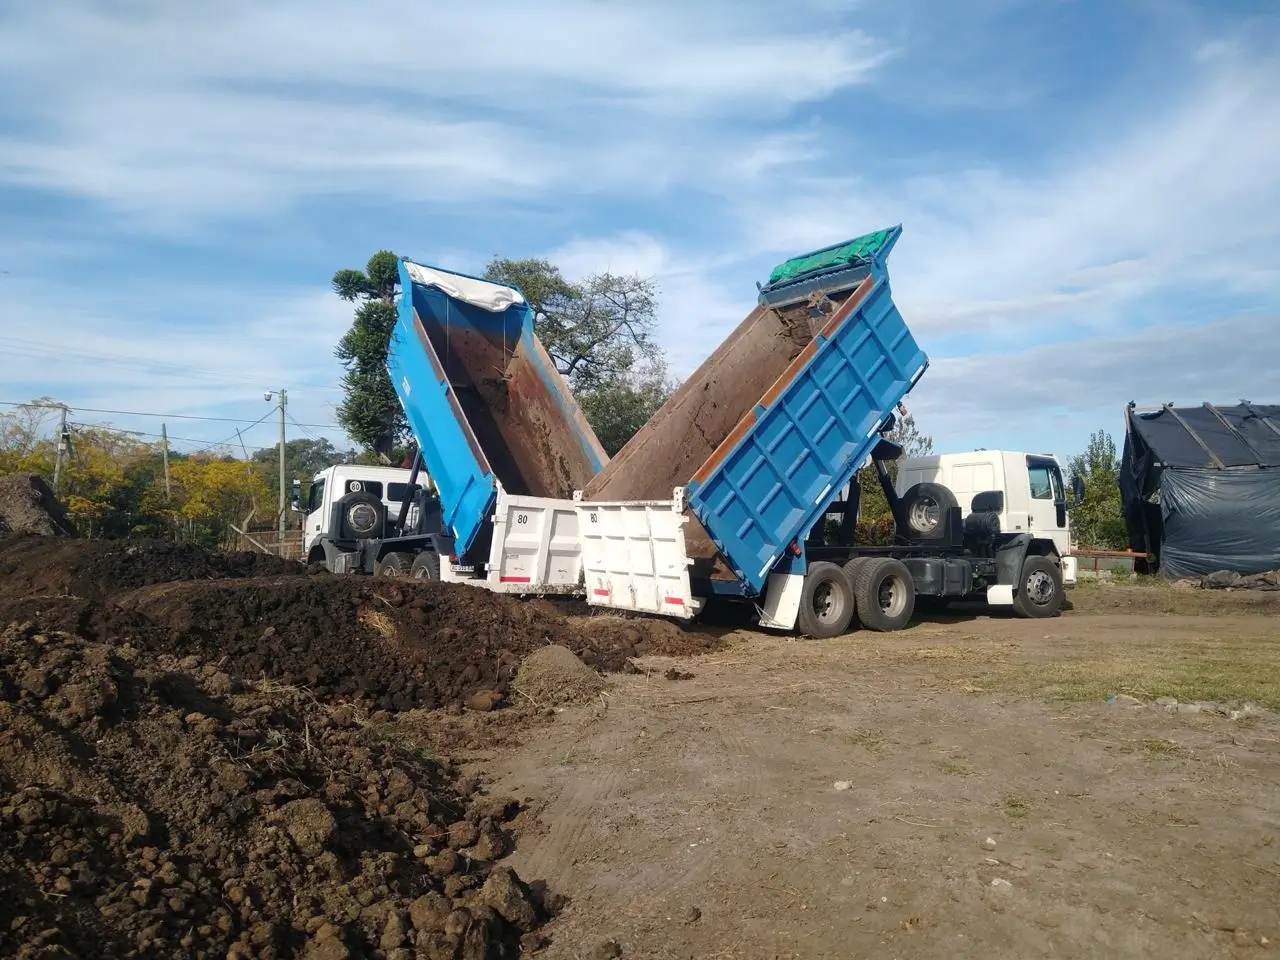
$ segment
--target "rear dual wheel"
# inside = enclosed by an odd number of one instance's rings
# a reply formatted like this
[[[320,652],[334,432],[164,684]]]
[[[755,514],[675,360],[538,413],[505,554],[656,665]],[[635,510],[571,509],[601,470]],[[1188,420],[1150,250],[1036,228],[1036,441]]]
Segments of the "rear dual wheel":
[[[856,614],[862,625],[875,631],[894,631],[908,626],[914,612],[916,597],[914,583],[909,571],[901,561],[886,557],[853,558],[842,567],[826,561],[810,564],[804,583],[797,623],[801,633],[820,639],[838,636],[848,632]]]

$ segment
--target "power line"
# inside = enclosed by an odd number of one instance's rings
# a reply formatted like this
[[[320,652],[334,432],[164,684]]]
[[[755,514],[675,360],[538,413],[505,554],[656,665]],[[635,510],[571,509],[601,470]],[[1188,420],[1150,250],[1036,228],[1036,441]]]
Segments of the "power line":
[[[276,411],[270,410],[260,418],[242,431],[238,431],[226,439],[212,443],[193,451],[188,452],[192,455],[197,454],[214,447],[230,444],[231,441],[237,439],[241,433],[245,432],[255,426],[262,423]]]
[[[286,411],[286,417],[293,425],[297,427],[309,438],[313,440],[319,441],[323,439],[311,433],[305,426],[294,419],[293,416]]]
[[[139,416],[166,419],[173,419],[244,424],[251,423],[255,425],[263,420],[250,421],[246,418],[233,418],[144,412],[82,407],[64,404],[0,401],[0,405],[16,407],[34,407],[50,409],[58,409],[64,407],[78,411],[127,416]],[[326,429],[341,430],[342,426],[334,424],[299,424],[299,427],[309,427],[317,429]]]

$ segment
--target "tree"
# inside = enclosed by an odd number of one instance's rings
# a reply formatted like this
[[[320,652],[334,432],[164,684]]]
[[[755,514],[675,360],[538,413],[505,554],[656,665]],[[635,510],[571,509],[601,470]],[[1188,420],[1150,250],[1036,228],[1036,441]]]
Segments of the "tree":
[[[321,438],[299,438],[285,442],[285,461],[286,483],[290,484],[295,479],[307,484],[315,474],[333,465],[349,462],[355,455],[354,451],[343,452],[336,449],[329,440]],[[257,450],[250,456],[255,468],[263,478],[266,488],[272,497],[278,497],[279,469],[279,444]]]
[[[175,492],[174,512],[185,524],[187,537],[211,546],[219,544],[227,535],[231,524],[239,524],[253,512],[263,517],[274,518],[274,505],[263,478],[248,462],[228,457],[195,455],[172,464],[170,473]]]
[[[382,249],[370,258],[364,271],[349,269],[337,270],[332,279],[333,290],[342,300],[358,303],[351,327],[338,343],[335,353],[347,369],[342,381],[345,396],[337,411],[338,421],[350,436],[364,446],[389,459],[397,444],[403,444],[409,436],[409,428],[386,367],[389,340],[397,318],[398,259],[394,253]]]
[[[1093,433],[1084,452],[1071,458],[1068,463],[1069,482],[1073,487],[1078,479],[1083,483],[1084,497],[1071,505],[1071,522],[1077,541],[1083,546],[1098,549],[1125,549],[1128,544],[1127,528],[1122,514],[1119,484],[1119,462],[1114,441],[1106,431],[1100,430]]]
[[[584,413],[609,457],[617,454],[636,432],[645,425],[674,389],[674,385],[667,375],[665,362],[660,356],[644,364],[641,368],[622,375],[615,375],[582,392],[579,398]]]
[[[519,288],[533,309],[536,334],[575,394],[606,387],[615,390],[619,379],[635,373],[637,365],[661,358],[661,351],[654,340],[658,292],[654,281],[636,275],[594,274],[577,284],[568,282],[554,265],[545,260],[515,260],[494,258],[484,272],[485,278]]]
[[[51,478],[55,446],[51,439],[57,417],[58,402],[47,396],[14,407],[11,412],[0,412],[0,475],[14,473],[35,473]]]

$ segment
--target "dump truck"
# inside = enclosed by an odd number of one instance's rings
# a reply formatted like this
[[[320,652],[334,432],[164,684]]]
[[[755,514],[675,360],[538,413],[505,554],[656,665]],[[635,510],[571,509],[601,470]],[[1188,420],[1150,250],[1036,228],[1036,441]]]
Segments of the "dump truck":
[[[581,551],[572,492],[584,486],[609,459],[553,362],[534,333],[532,307],[514,287],[401,259],[398,316],[390,340],[386,366],[418,447],[411,471],[400,479],[398,511],[386,491],[353,474],[345,488],[316,496],[309,558],[335,571],[472,582],[499,592],[549,594],[582,592]]]
[[[1052,539],[1002,528],[1004,490],[984,490],[969,499],[967,515],[944,484],[922,481],[899,493],[889,467],[904,451],[889,439],[904,400],[930,364],[893,302],[886,259],[903,231],[900,224],[784,261],[758,289],[757,306],[622,450],[577,493],[587,601],[593,605],[689,618],[717,598],[752,604],[761,625],[821,637],[843,634],[856,622],[873,629],[893,630],[910,623],[918,599],[981,599],[1031,617],[1056,615],[1064,597],[1062,552]],[[860,491],[856,473],[869,459],[895,518],[894,543],[875,547],[854,542]]]

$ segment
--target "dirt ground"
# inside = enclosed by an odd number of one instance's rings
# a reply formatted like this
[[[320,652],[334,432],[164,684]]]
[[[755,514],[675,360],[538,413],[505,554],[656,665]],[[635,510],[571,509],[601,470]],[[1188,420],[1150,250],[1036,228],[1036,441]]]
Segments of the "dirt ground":
[[[572,902],[549,927],[548,958],[580,958],[614,939],[625,957],[1202,957],[1263,955],[1280,943],[1280,723],[1274,712],[1240,719],[1111,705],[1105,697],[1128,690],[1141,698],[1251,692],[1280,708],[1280,599],[1179,593],[1166,588],[1082,587],[1073,592],[1074,610],[1050,622],[973,616],[926,622],[898,634],[859,633],[824,643],[739,632],[726,651],[691,659],[645,658],[643,674],[611,678],[596,704],[566,709],[522,744],[474,755],[494,787],[530,801],[538,827],[526,830],[510,863],[521,875],[543,878]],[[673,666],[688,679],[668,680],[662,674]],[[1233,601],[1246,612],[1223,613]]]
[[[1262,956],[1280,933],[1280,593],[1154,586],[1079,586],[1061,619],[1027,622],[959,608],[903,631],[815,642],[716,625],[588,614],[582,605],[496,596],[471,587],[323,574],[270,559],[155,543],[0,538],[0,955],[32,960],[117,956],[357,960],[656,957]]]

